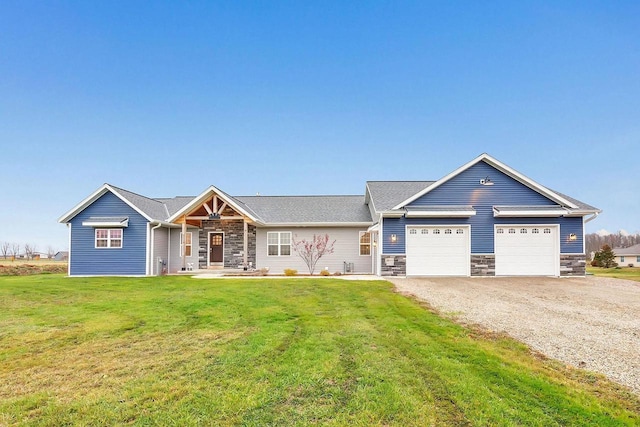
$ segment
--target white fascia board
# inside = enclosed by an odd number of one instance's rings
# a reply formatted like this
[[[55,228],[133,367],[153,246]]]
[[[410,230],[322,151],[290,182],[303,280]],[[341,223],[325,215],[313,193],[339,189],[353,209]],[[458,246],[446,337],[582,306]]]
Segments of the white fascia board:
[[[378,232],[380,228],[380,224],[378,223],[376,223],[368,227],[367,231],[370,232]]]
[[[393,210],[401,208],[421,197],[481,161],[484,161],[495,168],[513,178],[537,192],[561,204],[575,209],[577,206],[569,201],[511,168],[505,164],[485,153],[481,155],[452,172],[394,207]]]
[[[62,223],[66,223],[108,191],[113,194],[130,207],[150,222],[154,220],[136,206],[131,203],[116,190],[108,184],[106,183],[77,205],[63,216],[59,218],[58,222]]]
[[[60,217],[58,220],[59,223],[66,223],[87,207],[101,196],[107,192],[109,188],[108,184],[104,184],[90,195],[75,206],[69,211]]]
[[[367,181],[365,188],[365,204],[366,204],[370,203],[373,209],[373,212],[377,212],[373,198],[371,196],[371,192]]]
[[[483,159],[486,154],[484,154],[465,164],[439,180],[433,183],[421,191],[402,202],[392,208],[393,210],[400,209],[419,198],[456,176],[460,173],[474,165]]]
[[[407,211],[404,217],[411,218],[464,218],[476,215],[476,210],[470,211]]]
[[[492,166],[515,179],[525,185],[537,192],[553,200],[558,202],[562,205],[574,209],[578,208],[578,206],[554,192],[543,186],[531,179],[520,173],[503,163],[485,153],[480,156],[479,160],[483,160]]]
[[[255,217],[244,210],[232,200],[223,195],[224,193],[214,186],[210,186],[198,196],[168,219],[169,223],[174,221],[187,212],[205,202],[207,198],[215,194],[235,210],[255,222],[260,222]]]

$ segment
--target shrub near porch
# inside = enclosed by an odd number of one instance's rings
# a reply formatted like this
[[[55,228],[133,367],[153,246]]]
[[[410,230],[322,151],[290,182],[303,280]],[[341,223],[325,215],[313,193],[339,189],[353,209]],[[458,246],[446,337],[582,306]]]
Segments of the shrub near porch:
[[[514,341],[464,328],[436,315],[412,300],[393,292],[390,284],[382,281],[346,282],[338,279],[194,280],[186,277],[132,278],[69,278],[50,276],[0,277],[0,425],[112,425],[116,424],[207,425],[409,425],[614,425],[640,423],[638,399],[600,377],[568,369],[555,362],[533,357],[526,347]]]

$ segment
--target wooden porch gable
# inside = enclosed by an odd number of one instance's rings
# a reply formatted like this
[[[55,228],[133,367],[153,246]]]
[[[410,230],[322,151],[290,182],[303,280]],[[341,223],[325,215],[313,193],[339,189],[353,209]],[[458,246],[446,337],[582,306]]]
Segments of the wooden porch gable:
[[[239,212],[231,206],[221,197],[214,193],[213,195],[182,216],[177,222],[179,223],[186,222],[186,224],[200,227],[203,220],[244,220],[252,223],[251,219]]]

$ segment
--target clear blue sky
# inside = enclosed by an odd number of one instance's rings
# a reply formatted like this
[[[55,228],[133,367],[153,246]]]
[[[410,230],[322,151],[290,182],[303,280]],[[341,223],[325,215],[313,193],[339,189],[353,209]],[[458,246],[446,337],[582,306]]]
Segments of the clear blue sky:
[[[640,1],[368,2],[181,2],[5,1],[0,3],[0,185],[0,241],[36,244],[43,251],[49,244],[60,250],[67,247],[67,227],[56,223],[59,217],[106,182],[152,197],[196,195],[212,184],[232,194],[363,194],[366,180],[419,180],[440,178],[485,151],[538,182],[605,210],[586,230],[640,231]]]

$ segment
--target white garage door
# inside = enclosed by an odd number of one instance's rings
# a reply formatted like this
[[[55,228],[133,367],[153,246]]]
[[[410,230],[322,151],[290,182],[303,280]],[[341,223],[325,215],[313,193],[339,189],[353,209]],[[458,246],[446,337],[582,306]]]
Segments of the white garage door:
[[[445,226],[439,227],[419,227],[407,227],[406,238],[406,274],[417,276],[468,276],[470,272],[470,239],[468,227]]]
[[[496,275],[503,276],[516,276],[520,275],[539,276],[553,276],[558,275],[559,265],[559,259],[558,248],[559,244],[557,226],[509,226],[496,226],[495,235],[495,251]]]

